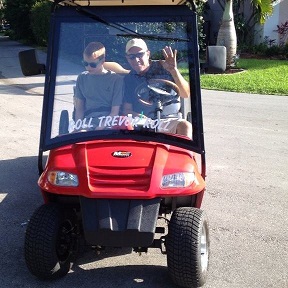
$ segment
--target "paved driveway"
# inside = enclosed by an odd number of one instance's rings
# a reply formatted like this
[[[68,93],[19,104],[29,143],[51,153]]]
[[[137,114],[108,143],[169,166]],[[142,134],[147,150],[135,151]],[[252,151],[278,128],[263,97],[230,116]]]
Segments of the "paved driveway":
[[[288,196],[287,166],[288,152],[288,97],[239,94],[223,92],[203,91],[203,107],[207,160],[207,189],[202,208],[206,210],[210,219],[211,233],[211,262],[208,282],[205,287],[214,288],[288,288]],[[25,265],[23,254],[25,228],[20,224],[27,221],[35,209],[43,202],[37,187],[37,156],[42,100],[43,77],[21,78],[17,64],[13,58],[20,47],[15,43],[14,54],[4,53],[0,42],[0,71],[2,76],[0,80],[0,203],[0,252],[1,258],[0,287],[86,287],[106,287],[153,287],[161,288],[174,287],[167,274],[166,259],[158,250],[151,250],[146,254],[139,256],[126,250],[108,250],[99,255],[86,249],[80,255],[72,270],[65,278],[52,282],[41,282],[29,274]],[[10,75],[5,77],[7,69],[11,69]]]

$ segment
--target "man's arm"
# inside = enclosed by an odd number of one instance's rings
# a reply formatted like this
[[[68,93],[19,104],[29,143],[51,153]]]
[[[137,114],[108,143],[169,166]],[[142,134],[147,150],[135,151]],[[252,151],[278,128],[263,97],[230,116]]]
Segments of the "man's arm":
[[[131,103],[127,103],[127,102],[123,104],[123,113],[126,117],[128,114],[132,114],[132,116],[136,116],[137,112],[136,114],[133,110],[133,107]]]
[[[112,106],[111,111],[109,115],[112,116],[120,115],[119,114],[120,106]]]
[[[116,73],[126,74],[129,73],[130,70],[128,70],[123,67],[119,64],[115,62],[104,62],[103,66],[104,66],[105,69],[112,71]]]
[[[140,113],[133,111],[133,105],[131,103],[127,103],[127,102],[123,104],[123,112],[124,116],[127,116],[128,114],[132,114],[133,117],[137,117],[136,116],[143,118],[147,118],[147,116],[142,113]]]
[[[190,95],[190,89],[189,84],[184,78],[179,71],[177,67],[177,59],[176,61],[177,54],[177,50],[173,51],[175,52],[173,54],[172,48],[167,46],[162,50],[165,60],[160,60],[161,65],[162,64],[163,68],[167,70],[171,75],[173,78],[175,83],[179,88],[179,96],[183,98],[188,98]]]

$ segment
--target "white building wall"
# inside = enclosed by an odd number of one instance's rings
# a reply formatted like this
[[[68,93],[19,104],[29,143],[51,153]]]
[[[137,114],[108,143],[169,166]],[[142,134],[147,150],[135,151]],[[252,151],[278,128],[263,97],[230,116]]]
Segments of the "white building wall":
[[[279,6],[280,6],[279,4],[274,6],[273,13],[272,15],[268,17],[263,26],[263,38],[261,42],[263,42],[265,37],[268,37],[269,40],[274,40],[276,41],[272,44],[279,44],[279,36],[277,32],[274,30],[277,30],[277,26],[279,23]]]
[[[285,0],[281,2],[279,6],[280,7],[279,16],[279,25],[284,24],[287,20],[288,22],[288,0]],[[288,43],[288,36],[287,34],[285,40],[284,38],[284,43]]]
[[[255,30],[255,44],[258,44],[263,42],[265,37],[268,37],[269,40],[275,40],[275,45],[283,44],[281,42],[280,35],[274,30],[277,30],[277,25],[279,25],[284,24],[287,20],[288,22],[288,0],[279,0],[275,2],[274,1],[273,15],[269,16],[264,25],[258,25]],[[287,42],[288,39],[286,37],[285,41]]]

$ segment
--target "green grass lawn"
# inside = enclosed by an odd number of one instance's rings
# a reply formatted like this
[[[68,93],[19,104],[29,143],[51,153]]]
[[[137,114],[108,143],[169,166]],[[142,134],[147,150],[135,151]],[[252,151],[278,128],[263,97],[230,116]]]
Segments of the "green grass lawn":
[[[288,60],[273,60],[251,59],[239,59],[237,67],[245,70],[244,72],[231,74],[205,74],[201,75],[201,88],[205,89],[214,90],[230,91],[246,93],[280,95],[288,95]]]

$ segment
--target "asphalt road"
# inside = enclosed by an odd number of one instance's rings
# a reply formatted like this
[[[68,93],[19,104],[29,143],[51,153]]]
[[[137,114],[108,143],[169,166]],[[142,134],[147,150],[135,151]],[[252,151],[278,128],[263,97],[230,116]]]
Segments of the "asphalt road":
[[[288,282],[288,182],[286,174],[288,161],[288,97],[240,94],[204,90],[202,94],[207,160],[207,189],[202,207],[208,214],[210,220],[211,252],[209,276],[206,288],[288,288]],[[109,249],[99,255],[87,249],[81,254],[68,275],[58,281],[48,282],[39,281],[28,272],[24,259],[24,244],[25,228],[21,224],[27,221],[35,209],[43,202],[37,186],[37,159],[42,100],[43,77],[37,76],[28,79],[12,73],[16,62],[11,62],[4,58],[0,42],[0,161],[0,287],[23,287],[27,288],[52,287],[70,287],[101,288],[117,287],[138,288],[142,287],[175,288],[168,275],[166,264],[166,257],[157,250],[150,249],[148,253],[140,255],[124,250]],[[5,54],[7,58],[18,56]]]

